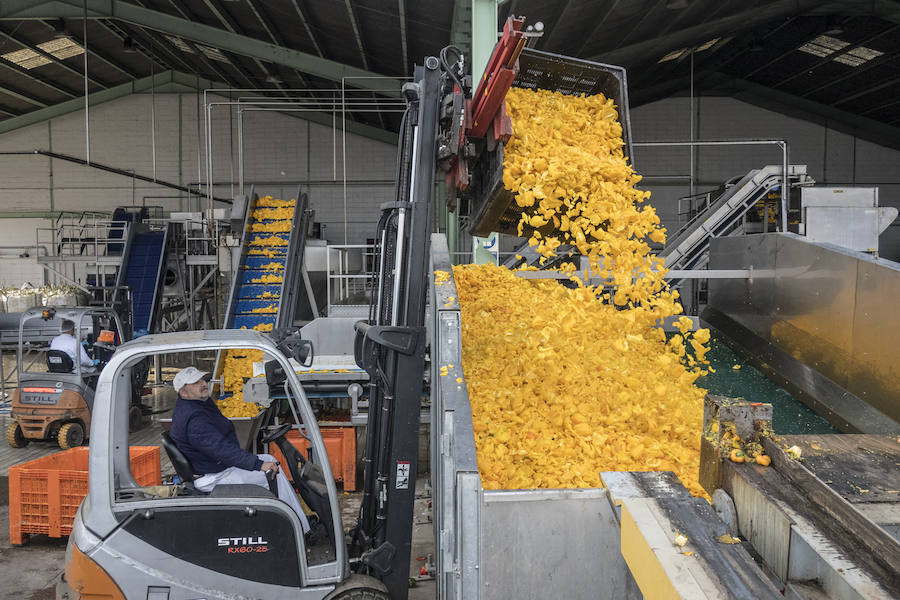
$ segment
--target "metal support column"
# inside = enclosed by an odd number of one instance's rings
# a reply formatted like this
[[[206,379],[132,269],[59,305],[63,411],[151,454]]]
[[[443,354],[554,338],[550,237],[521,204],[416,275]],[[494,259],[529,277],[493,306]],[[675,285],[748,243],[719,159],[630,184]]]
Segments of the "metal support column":
[[[490,58],[497,41],[498,33],[498,5],[497,0],[472,0],[472,62],[473,90],[476,89]],[[472,236],[472,262],[476,264],[488,263],[497,265],[498,261],[496,253],[489,252],[487,248],[496,248],[499,244],[499,235],[495,232],[486,237]],[[450,247],[451,255],[454,249]]]

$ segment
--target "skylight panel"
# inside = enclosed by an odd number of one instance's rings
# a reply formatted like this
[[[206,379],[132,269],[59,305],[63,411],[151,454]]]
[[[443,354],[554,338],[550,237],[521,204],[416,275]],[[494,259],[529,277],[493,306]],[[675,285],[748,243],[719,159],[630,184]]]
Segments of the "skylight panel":
[[[665,62],[677,59],[685,53],[686,49],[683,48],[669,53],[661,58],[658,62],[659,63]]]
[[[863,46],[858,46],[848,51],[848,54],[864,59],[866,61],[871,60],[878,57],[883,55],[884,53],[880,51],[870,48]]]
[[[185,41],[180,38],[166,35],[165,38],[175,47],[182,52],[189,53],[194,53],[194,51]]]
[[[0,55],[3,59],[26,69],[32,69],[47,64],[51,61],[30,49],[25,49],[7,53]]]
[[[798,48],[800,51],[823,58],[827,57],[844,48],[850,45],[848,42],[826,35],[821,35],[807,42]]]
[[[61,60],[82,54],[84,53],[84,49],[78,44],[69,38],[61,38],[52,40],[37,45],[37,47],[56,58]],[[51,63],[52,61],[43,55],[29,48],[15,51],[0,55],[4,59],[21,67],[29,70],[38,67]]]
[[[42,50],[61,60],[84,54],[84,49],[70,38],[58,38],[36,45]]]
[[[842,49],[850,45],[849,43],[834,37],[826,35],[820,35],[813,40],[814,43],[824,47],[830,49],[834,52]]]
[[[710,48],[711,47],[721,39],[717,37],[712,39],[708,41],[696,48],[696,51],[704,51]]]
[[[202,45],[197,45],[201,51],[206,57],[216,61],[230,64],[229,60],[219,49],[206,46]]]

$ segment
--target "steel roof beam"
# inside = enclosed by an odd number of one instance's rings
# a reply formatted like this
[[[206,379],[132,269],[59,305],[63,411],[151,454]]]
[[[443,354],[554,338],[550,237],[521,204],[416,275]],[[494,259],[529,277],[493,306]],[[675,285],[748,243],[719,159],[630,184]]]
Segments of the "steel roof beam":
[[[779,90],[775,90],[759,84],[717,73],[710,76],[704,83],[705,88],[721,87],[726,90],[727,95],[738,100],[802,120],[819,124],[838,131],[890,148],[900,151],[900,129],[872,119],[854,114],[842,109],[811,101]]]
[[[340,81],[347,77],[381,77],[381,75],[320,57],[237,34],[143,7],[121,0],[83,0],[87,5],[87,17],[95,19],[118,19],[140,26],[187,39],[238,54],[297,69],[302,72],[333,81]],[[0,6],[0,19],[13,20],[56,17],[81,18],[84,11],[81,0],[57,0],[37,4],[21,0],[8,0]],[[393,90],[381,93],[386,96],[399,97],[402,81],[393,79]]]
[[[89,104],[93,106],[132,94],[148,92],[154,86],[157,93],[195,93],[200,90],[215,88],[222,88],[224,84],[201,78],[198,83],[196,76],[176,71],[166,71],[157,74],[89,94]],[[1,134],[84,109],[84,97],[78,97],[67,101],[0,121],[0,134]],[[352,121],[346,121],[346,131],[350,133],[392,145],[397,144],[397,134],[375,127]],[[331,128],[333,123],[331,114],[320,112],[292,112],[283,114],[322,125]],[[0,107],[0,111],[11,114],[14,112]]]
[[[847,54],[852,50],[863,46],[867,46],[873,41],[888,34],[896,32],[900,28],[900,24],[895,24],[859,42],[851,44],[817,61],[814,65],[807,67],[784,78],[772,85],[773,88],[778,88],[802,76],[812,73],[812,71],[832,62],[836,58]]]
[[[322,46],[310,24],[310,21],[304,10],[298,0],[290,0],[295,9],[303,25],[305,30],[317,53],[320,57],[324,57],[324,53],[322,49]]]
[[[820,0],[778,0],[765,5],[683,29],[672,33],[594,55],[590,60],[600,60],[612,64],[634,65],[649,60],[655,60],[671,51],[696,45],[699,39],[707,40],[717,37],[722,37],[753,29],[776,20],[808,12],[820,8],[822,4]]]
[[[0,85],[0,92],[18,99],[38,107],[46,107],[49,105],[42,101],[36,99],[28,95],[23,91],[3,85]]]
[[[240,87],[232,78],[217,69],[211,58],[207,57],[199,46],[189,39],[185,39],[185,44],[192,49],[200,62],[205,65],[217,77],[235,87]],[[169,0],[169,2],[183,17],[192,22],[197,20],[196,15],[180,0]],[[228,65],[253,88],[256,85],[247,73],[229,58]],[[137,0],[142,7],[144,5],[141,1]]]
[[[104,53],[89,45],[85,46],[84,40],[72,31],[67,30],[66,34],[89,54],[107,64],[120,72],[130,79],[135,79],[137,76],[127,68],[120,64]],[[44,22],[44,25],[52,29],[54,28],[48,23]],[[84,76],[82,71],[81,77]]]
[[[84,98],[80,96],[51,106],[42,103],[43,108],[9,119],[0,122],[0,134],[41,122],[76,111],[83,110],[84,106]],[[91,93],[88,97],[90,106],[112,100],[134,93],[150,90],[151,83],[155,83],[159,92],[159,86],[174,82],[171,70],[150,77],[146,77]]]
[[[247,0],[248,5],[272,41],[279,46],[287,47],[287,45],[271,21],[261,8],[256,6],[253,0]],[[307,79],[296,69],[292,69],[299,80],[304,87],[311,87]],[[268,70],[262,62],[257,59],[257,63],[264,72],[269,75]],[[276,84],[279,88],[283,90],[283,88],[280,84]],[[244,34],[239,28],[238,33]],[[212,0],[205,0],[208,2]]]
[[[401,39],[402,65],[400,72],[403,73],[407,72],[408,49],[407,36],[406,0],[398,0],[398,8]],[[455,22],[456,13],[461,2],[457,1],[454,7],[454,20]],[[451,33],[451,41],[452,39],[452,31]]]
[[[37,74],[17,64],[0,57],[0,65],[16,72],[40,84],[66,96],[71,97],[77,96],[81,92],[76,92]]]
[[[111,34],[115,36],[124,43],[125,39],[129,37],[134,41],[134,37],[120,25],[116,24],[112,24],[112,21],[98,20],[98,23]],[[173,67],[164,61],[151,49],[141,45],[134,48],[143,56],[149,60],[156,63],[163,71]]]
[[[368,70],[368,60],[358,24],[358,20],[353,6],[350,0],[345,0],[344,2],[354,34],[357,46],[361,56],[363,67],[364,69]]]

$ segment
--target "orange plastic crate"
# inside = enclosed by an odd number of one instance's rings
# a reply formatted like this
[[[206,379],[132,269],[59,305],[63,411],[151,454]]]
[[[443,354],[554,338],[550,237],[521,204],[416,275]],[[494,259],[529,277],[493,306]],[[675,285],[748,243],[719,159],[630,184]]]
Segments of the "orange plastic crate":
[[[343,490],[348,491],[356,491],[356,432],[354,427],[321,427],[320,429],[333,474],[336,481],[343,482]],[[295,430],[287,432],[286,439],[302,453],[307,457],[308,442]],[[285,463],[284,457],[274,442],[269,444],[269,451],[283,466]],[[290,471],[286,467],[282,470],[288,478],[292,479]]]
[[[70,534],[77,509],[88,491],[89,447],[78,447],[10,467],[8,472],[9,484],[10,544],[23,544],[29,534],[45,534],[51,537],[60,537]],[[131,472],[137,482],[143,486],[161,484],[160,451],[158,446],[131,446],[130,451]]]

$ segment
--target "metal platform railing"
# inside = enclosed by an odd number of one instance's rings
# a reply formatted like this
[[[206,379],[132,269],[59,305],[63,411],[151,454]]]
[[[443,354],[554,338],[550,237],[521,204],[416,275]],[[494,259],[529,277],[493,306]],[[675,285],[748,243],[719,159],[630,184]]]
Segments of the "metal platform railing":
[[[374,245],[328,245],[326,255],[327,285],[327,313],[329,317],[346,316],[367,317],[372,296],[372,273],[375,261]]]

